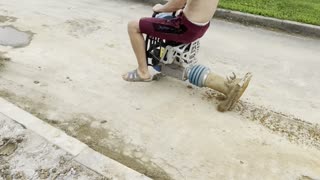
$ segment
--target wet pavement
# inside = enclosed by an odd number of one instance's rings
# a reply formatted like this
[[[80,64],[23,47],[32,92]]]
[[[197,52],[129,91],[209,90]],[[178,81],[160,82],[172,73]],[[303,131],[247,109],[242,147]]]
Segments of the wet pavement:
[[[0,45],[14,47],[14,48],[27,46],[30,42],[32,38],[33,34],[30,32],[24,32],[19,30],[12,26],[0,26]]]

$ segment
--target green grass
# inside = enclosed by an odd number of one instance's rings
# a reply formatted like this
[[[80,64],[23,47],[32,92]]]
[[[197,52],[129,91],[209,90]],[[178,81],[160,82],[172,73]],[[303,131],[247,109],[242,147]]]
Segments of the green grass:
[[[282,19],[296,21],[316,25],[320,25],[320,0],[220,0],[219,7],[221,8],[233,10],[254,14]]]

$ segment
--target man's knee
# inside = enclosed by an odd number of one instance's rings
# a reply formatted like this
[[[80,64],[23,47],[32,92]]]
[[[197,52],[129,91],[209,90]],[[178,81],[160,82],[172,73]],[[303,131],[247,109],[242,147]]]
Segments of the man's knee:
[[[140,32],[139,27],[139,21],[135,20],[131,21],[128,23],[128,32],[131,33],[136,33]]]

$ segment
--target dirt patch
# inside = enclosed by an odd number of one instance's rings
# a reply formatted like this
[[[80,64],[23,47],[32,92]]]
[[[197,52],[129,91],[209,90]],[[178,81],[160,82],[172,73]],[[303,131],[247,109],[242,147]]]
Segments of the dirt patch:
[[[0,90],[0,96],[4,98],[39,118],[56,127],[63,130],[68,134],[87,144],[91,148],[119,162],[124,165],[141,173],[155,180],[171,180],[172,178],[161,168],[150,160],[151,158],[146,155],[145,151],[141,148],[132,144],[125,142],[123,137],[116,131],[106,128],[102,128],[93,123],[107,124],[106,120],[98,120],[91,116],[84,114],[74,114],[72,119],[62,121],[55,119],[49,119],[45,112],[47,112],[46,107],[43,103],[33,101],[25,97],[20,97],[14,94],[4,90]]]
[[[12,139],[2,139],[2,145],[0,142],[0,156],[9,156],[15,152],[15,151],[18,147],[16,140]]]
[[[101,29],[101,26],[99,25],[101,22],[97,20],[93,19],[73,19],[65,22],[65,25],[66,23],[70,35],[77,38],[90,35],[90,34]]]
[[[47,110],[45,105],[43,103],[39,102],[34,102],[28,98],[24,97],[21,97],[15,94],[10,92],[7,90],[1,90],[0,88],[0,97],[1,97],[13,103],[20,108],[21,108],[30,113],[36,115],[34,116],[40,117],[42,116],[41,112],[43,112]]]
[[[4,67],[6,62],[10,61],[11,59],[10,58],[5,56],[5,52],[1,52],[0,50],[0,69]]]
[[[153,179],[167,180],[171,179],[169,175],[162,169],[154,163],[150,161],[150,157],[146,157],[144,150],[138,147],[128,143],[124,142],[124,138],[120,136],[117,132],[109,130],[105,128],[93,127],[92,122],[97,122],[101,123],[104,120],[98,120],[91,116],[86,115],[82,114],[74,115],[74,117],[72,120],[68,120],[67,123],[57,123],[57,120],[49,120],[42,117],[42,119],[63,130],[68,134],[76,138],[85,143],[90,147],[95,150],[135,170]]]
[[[317,180],[315,179],[305,175],[304,175],[298,178],[300,179],[297,180]]]
[[[232,111],[239,113],[243,117],[251,121],[254,121],[262,125],[272,131],[276,133],[286,137],[289,141],[297,143],[317,147],[315,148],[320,149],[320,126],[316,124],[312,124],[302,120],[294,117],[295,116],[288,115],[270,110],[261,106],[260,107],[252,103],[246,102],[240,100]],[[221,100],[220,94],[216,93],[215,91],[209,90],[203,94],[204,99],[209,100],[216,99]]]
[[[257,107],[250,103],[241,101],[235,109],[236,112],[240,113],[241,116],[245,117],[250,120],[257,122],[261,124],[272,131],[282,135],[286,137],[289,141],[294,142],[299,144],[310,145],[320,149],[320,126],[316,124],[312,124],[297,118],[293,116],[280,113],[269,110],[263,107]]]
[[[0,15],[0,23],[9,22],[14,22],[18,19],[16,17],[6,16]]]
[[[39,169],[36,169],[35,172],[34,177],[37,179],[50,179],[54,180],[59,179],[78,179],[79,177],[85,170],[81,165],[77,163],[72,161],[72,159],[66,158],[63,155],[62,157],[61,155],[60,160],[58,165],[47,168],[43,168],[39,167]],[[102,177],[97,178],[100,180],[109,180],[108,178]]]
[[[10,166],[8,162],[1,158],[0,159],[0,177],[4,178],[2,179],[7,179],[11,178],[11,173]]]

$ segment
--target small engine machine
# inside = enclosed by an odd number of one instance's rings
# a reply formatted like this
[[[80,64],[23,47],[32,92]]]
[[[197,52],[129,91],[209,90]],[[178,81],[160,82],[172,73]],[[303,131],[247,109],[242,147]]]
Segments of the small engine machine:
[[[176,78],[183,81],[187,80],[191,83],[199,87],[208,87],[224,94],[224,100],[218,107],[218,111],[224,111],[231,110],[239,99],[247,87],[252,77],[251,73],[247,73],[243,78],[237,78],[235,76],[224,78],[212,72],[208,67],[198,64],[197,55],[200,48],[200,41],[199,39],[191,43],[187,44],[171,41],[164,40],[150,36],[146,36],[146,59],[148,66],[152,66],[157,71],[164,75]],[[158,14],[154,12],[153,17],[170,19],[175,17],[175,13],[171,14],[163,13]]]

